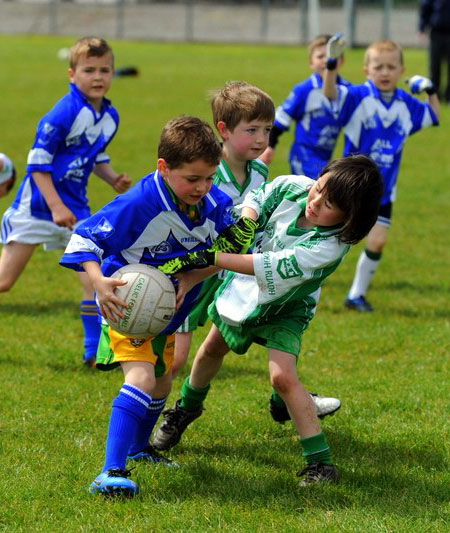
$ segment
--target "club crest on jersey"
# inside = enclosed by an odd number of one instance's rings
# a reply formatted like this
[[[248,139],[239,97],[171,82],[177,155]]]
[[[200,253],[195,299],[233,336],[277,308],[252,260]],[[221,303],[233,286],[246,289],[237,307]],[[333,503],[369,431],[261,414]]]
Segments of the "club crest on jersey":
[[[274,235],[275,230],[274,228],[274,224],[272,223],[270,223],[266,225],[265,230],[266,235],[270,238],[272,238]]]
[[[56,128],[51,124],[47,122],[43,125],[38,140],[39,144],[44,145],[48,144],[50,142],[51,138],[56,131]]]
[[[130,343],[133,347],[137,348],[141,346],[145,343],[146,339],[130,338]]]
[[[284,258],[279,261],[276,269],[278,273],[282,279],[286,279],[303,275],[303,272],[300,268],[294,256],[289,258]]]
[[[107,217],[102,217],[100,220],[89,232],[91,235],[96,237],[99,239],[104,239],[111,236],[115,230],[111,223],[105,218]]]

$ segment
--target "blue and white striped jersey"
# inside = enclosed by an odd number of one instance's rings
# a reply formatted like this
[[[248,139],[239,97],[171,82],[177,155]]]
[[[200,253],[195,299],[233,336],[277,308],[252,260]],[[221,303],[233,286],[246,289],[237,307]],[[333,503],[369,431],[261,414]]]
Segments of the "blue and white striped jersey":
[[[97,112],[74,84],[70,84],[70,91],[39,121],[34,142],[28,156],[26,174],[19,188],[12,205],[13,208],[26,212],[39,219],[52,220],[51,213],[43,197],[31,176],[31,172],[46,172],[51,174],[54,187],[65,205],[81,220],[89,216],[90,211],[86,194],[88,178],[95,164],[110,162],[109,157],[103,152],[117,131],[119,120],[118,114],[108,99],[103,99],[101,111]]]
[[[291,120],[295,121],[294,141],[291,147],[289,159],[292,173],[298,175],[305,175],[313,179],[317,179],[319,172],[330,161],[340,130],[336,117],[339,106],[339,101],[329,101],[322,92],[322,77],[316,73],[303,82],[296,85],[282,105],[277,108],[274,125],[283,130],[289,130]],[[337,83],[345,87],[350,85],[349,82],[338,76]]]
[[[392,99],[388,104],[381,98],[380,92],[369,79],[364,85],[339,88],[341,106],[338,118],[339,122],[344,129],[345,139],[343,156],[360,153],[370,156],[378,166],[384,181],[384,189],[381,206],[394,200],[396,179],[398,175],[402,152],[407,137],[426,127],[438,124],[438,120],[430,104],[421,102],[401,89],[396,88]]]
[[[214,185],[204,199],[200,207],[200,220],[193,221],[175,205],[159,173],[155,172],[144,177],[126,193],[117,197],[77,227],[60,261],[61,265],[78,271],[82,270],[81,263],[88,261],[95,261],[101,264],[102,271],[105,276],[110,276],[119,268],[127,264],[143,263],[156,267],[171,259],[187,253],[207,249],[222,231],[235,222],[230,211],[232,200]],[[189,313],[201,288],[200,283],[189,292],[182,307],[164,333],[175,331]]]

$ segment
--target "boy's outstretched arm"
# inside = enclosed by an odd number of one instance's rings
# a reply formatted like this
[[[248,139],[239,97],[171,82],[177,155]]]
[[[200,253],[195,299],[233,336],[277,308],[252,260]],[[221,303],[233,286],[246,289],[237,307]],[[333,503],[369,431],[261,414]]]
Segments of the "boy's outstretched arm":
[[[337,97],[337,89],[336,85],[337,75],[337,67],[338,61],[347,46],[342,32],[337,32],[328,41],[326,50],[327,58],[326,68],[323,77],[323,91],[325,96],[331,100],[335,100]]]
[[[44,172],[33,172],[32,175],[33,179],[44,198],[51,212],[52,216],[53,222],[59,226],[66,227],[72,230],[77,220],[76,217],[72,211],[65,205],[55,188],[50,173]]]
[[[126,192],[131,185],[131,180],[126,173],[119,174],[116,172],[114,170],[109,163],[99,163],[94,166],[93,172],[99,177],[111,185],[116,192],[121,193]]]

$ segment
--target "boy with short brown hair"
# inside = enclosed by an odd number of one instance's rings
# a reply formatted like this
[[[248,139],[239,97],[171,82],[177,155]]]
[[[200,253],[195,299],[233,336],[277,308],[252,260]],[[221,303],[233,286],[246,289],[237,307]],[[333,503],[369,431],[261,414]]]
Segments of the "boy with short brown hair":
[[[110,87],[114,72],[112,50],[104,39],[96,37],[85,37],[76,42],[71,49],[68,73],[70,81],[70,91],[39,121],[33,146],[28,155],[26,174],[20,185],[12,205],[4,214],[2,221],[2,239],[3,247],[0,259],[0,292],[8,292],[20,276],[38,245],[43,244],[46,249],[64,248],[69,241],[73,228],[81,221],[91,215],[86,194],[88,179],[92,171],[119,193],[125,192],[132,182],[126,174],[119,174],[110,166],[110,160],[105,151],[117,131],[119,118],[116,110],[105,96]],[[79,277],[83,288],[83,298],[80,306],[84,335],[83,362],[91,366],[95,359],[100,330],[93,290],[85,273],[80,273]]]
[[[168,122],[162,132],[158,149],[157,170],[146,176],[125,194],[118,197],[77,227],[61,260],[62,266],[86,271],[95,289],[102,315],[113,320],[116,315],[123,317],[122,309],[126,304],[114,294],[115,287],[127,283],[110,277],[116,270],[127,264],[143,263],[156,267],[187,252],[208,248],[224,230],[233,225],[234,221],[230,212],[231,200],[213,185],[213,179],[221,154],[221,148],[211,127],[198,118],[181,116]],[[196,284],[209,274],[206,270],[192,284],[180,282],[177,286],[177,311],[168,327],[153,338],[135,339],[119,334],[104,322],[97,357],[97,369],[108,370],[121,365],[124,375],[124,383],[112,405],[103,470],[90,485],[90,493],[118,493],[133,496],[139,491],[137,483],[129,479],[130,471],[125,469],[127,459],[151,464],[160,463],[174,466],[172,462],[159,454],[149,443],[150,434],[164,406],[171,387],[174,343],[174,333],[191,309],[200,291],[201,284]]]
[[[384,190],[380,205],[377,221],[367,236],[366,248],[359,257],[353,282],[344,304],[349,309],[361,312],[370,312],[374,309],[364,297],[378,266],[387,238],[396,192],[396,185],[404,143],[409,136],[424,128],[438,124],[439,102],[435,89],[431,81],[421,76],[413,76],[407,81],[413,94],[426,93],[427,102],[421,102],[396,86],[404,74],[403,54],[400,45],[390,39],[374,42],[366,50],[363,69],[367,79],[364,85],[349,87],[336,86],[336,62],[345,45],[342,34],[337,34],[328,42],[327,57],[327,67],[324,77],[324,93],[328,98],[337,100],[339,107],[338,122],[344,129],[345,138],[343,155],[361,153],[370,156],[379,167],[384,183]]]

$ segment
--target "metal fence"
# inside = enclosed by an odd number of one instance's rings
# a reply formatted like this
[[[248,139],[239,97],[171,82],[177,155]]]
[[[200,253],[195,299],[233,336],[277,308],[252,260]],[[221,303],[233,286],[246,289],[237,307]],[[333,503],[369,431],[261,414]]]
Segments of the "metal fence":
[[[301,0],[279,1],[261,0],[250,2],[235,1],[221,2],[198,0],[170,1],[110,0],[0,0],[0,33],[67,35],[99,34],[107,38],[201,42],[302,44],[318,33],[333,33],[340,30],[345,30],[350,44],[364,46],[374,40],[391,37],[404,46],[421,46],[417,36],[417,26],[418,8],[405,3],[397,4],[392,0],[374,0],[363,3],[358,0],[338,0],[324,4],[317,0]]]

